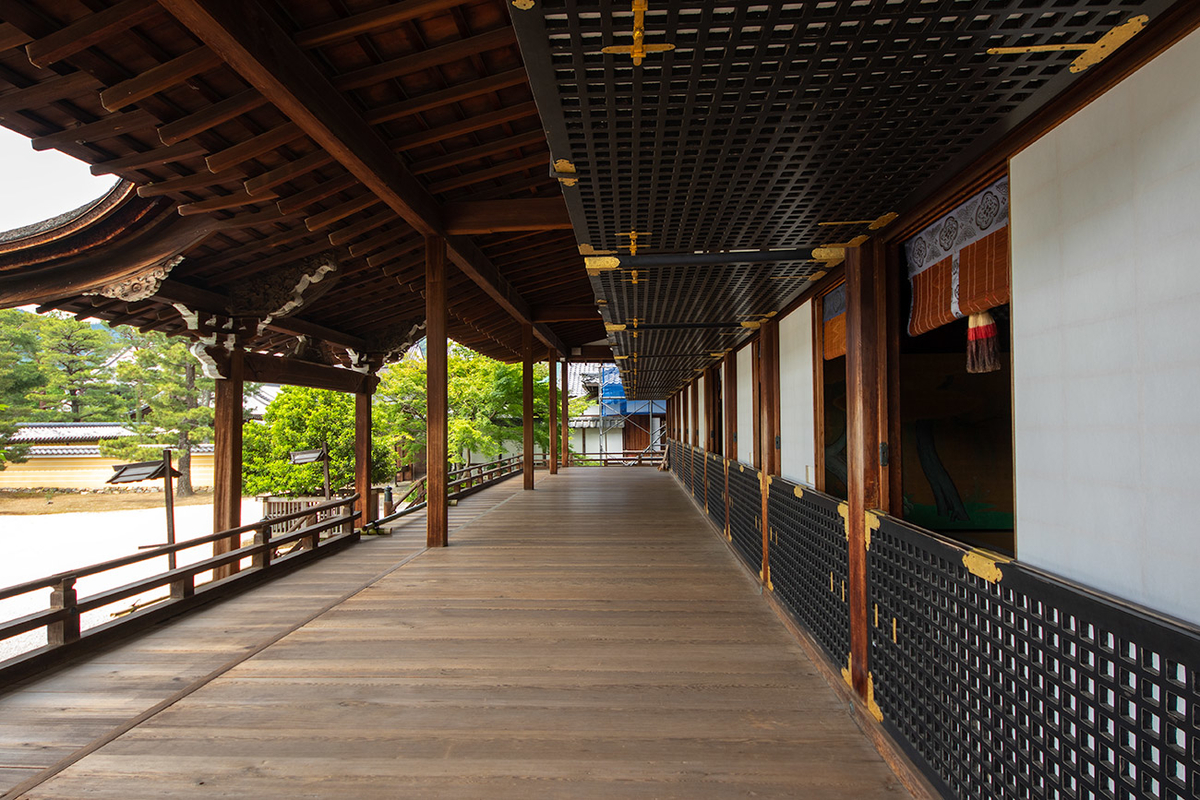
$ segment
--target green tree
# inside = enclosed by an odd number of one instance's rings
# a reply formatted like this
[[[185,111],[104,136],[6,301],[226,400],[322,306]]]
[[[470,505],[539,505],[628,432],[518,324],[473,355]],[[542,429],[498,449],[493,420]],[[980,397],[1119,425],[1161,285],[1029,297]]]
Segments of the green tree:
[[[101,442],[103,455],[132,461],[153,460],[165,446],[174,448],[178,455],[177,467],[181,474],[176,485],[176,493],[183,498],[194,493],[191,480],[191,455],[198,445],[212,440],[214,380],[204,377],[186,341],[167,337],[158,333],[143,334],[127,328],[117,330],[117,341],[127,349],[116,367],[116,380],[133,402],[132,423],[133,437]]]
[[[51,314],[43,317],[37,327],[41,342],[36,354],[36,362],[47,381],[27,395],[37,406],[36,418],[57,421],[110,421],[119,419],[127,404],[125,400],[114,388],[112,381],[112,361],[120,349],[109,329],[92,325],[61,314]]]
[[[39,331],[43,318],[39,315],[17,309],[0,310],[0,341],[4,346],[0,348],[0,404],[8,407],[2,416],[14,421],[27,420],[35,407],[28,396],[44,388],[48,382],[47,377],[38,360],[40,338]]]
[[[354,480],[354,395],[344,393],[285,385],[268,406],[262,423],[247,423],[243,433],[243,491],[248,494],[316,493],[324,481],[321,464],[291,465],[289,451],[318,448],[327,443],[331,457],[331,483],[334,488],[350,485]],[[391,479],[395,470],[395,461],[382,420],[375,418],[373,422],[372,482],[381,483]]]
[[[8,463],[19,463],[26,460],[28,449],[28,445],[14,445],[10,443],[11,438],[17,429],[12,419],[8,406],[0,404],[0,471],[4,470]]]
[[[505,364],[452,343],[448,353],[448,447],[451,463],[464,464],[469,452],[490,459],[500,457],[506,445],[522,442],[523,390],[521,365]],[[385,420],[393,439],[410,459],[424,450],[426,439],[426,362],[415,348],[406,357],[384,369],[376,396],[379,409],[377,416]],[[535,441],[545,450],[548,446],[548,369],[545,363],[534,364],[534,385]]]

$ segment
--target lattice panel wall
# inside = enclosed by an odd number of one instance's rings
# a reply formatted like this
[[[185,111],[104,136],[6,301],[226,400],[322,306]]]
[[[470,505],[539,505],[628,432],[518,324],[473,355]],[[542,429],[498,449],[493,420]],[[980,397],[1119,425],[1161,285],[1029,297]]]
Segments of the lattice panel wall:
[[[958,798],[1086,799],[1193,798],[1200,796],[1200,640],[1193,630],[1174,626],[1013,563],[1000,563],[1002,578],[994,584],[967,571],[962,550],[894,520],[884,518],[867,551],[871,610],[878,606],[878,620],[871,632],[871,666],[875,696],[888,726]]]
[[[705,451],[698,447],[692,449],[692,461],[691,465],[692,473],[692,483],[691,490],[693,496],[702,507],[705,501],[706,480],[705,473]]]
[[[847,598],[848,574],[848,556],[845,521],[838,509],[841,501],[805,487],[799,497],[797,485],[774,476],[769,487],[768,508],[770,573],[775,594],[824,647],[834,663],[844,663],[850,648],[850,622]]]
[[[725,530],[725,475],[726,463],[722,457],[709,454],[708,459],[708,484],[706,509],[710,519],[719,530]]]
[[[761,489],[758,474],[754,469],[738,464],[731,464],[729,479],[729,498],[730,536],[736,550],[754,572],[760,572],[762,563],[761,500]]]

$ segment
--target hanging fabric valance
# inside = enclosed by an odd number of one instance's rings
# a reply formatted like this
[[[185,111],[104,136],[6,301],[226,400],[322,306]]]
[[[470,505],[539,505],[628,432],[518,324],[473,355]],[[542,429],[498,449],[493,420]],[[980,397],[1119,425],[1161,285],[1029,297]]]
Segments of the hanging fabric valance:
[[[908,334],[915,336],[968,315],[980,313],[1009,302],[1009,178],[1003,177],[906,242],[905,247],[913,298]]]
[[[846,302],[845,285],[842,284],[822,297],[823,323],[823,360],[831,360],[846,355]]]

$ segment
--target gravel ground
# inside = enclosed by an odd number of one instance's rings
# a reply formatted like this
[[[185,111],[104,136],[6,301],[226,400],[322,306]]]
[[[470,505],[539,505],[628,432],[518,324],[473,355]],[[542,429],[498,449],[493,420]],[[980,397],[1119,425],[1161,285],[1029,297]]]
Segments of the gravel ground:
[[[165,539],[164,511],[160,508],[149,509],[28,516],[0,515],[0,588],[112,559],[136,552],[140,545],[163,543]],[[83,579],[75,585],[81,598],[166,570],[166,557],[162,557]],[[212,505],[176,508],[177,540],[202,536],[212,531]],[[0,602],[0,622],[48,608],[50,590],[41,590]],[[0,642],[0,661],[45,644],[45,630],[37,630]],[[129,607],[134,601],[164,595],[165,589],[84,614],[82,626],[88,628],[108,621],[112,611]],[[211,544],[179,553],[179,565],[192,563],[211,555]],[[242,520],[248,522],[261,518],[260,502],[253,498],[243,499]]]

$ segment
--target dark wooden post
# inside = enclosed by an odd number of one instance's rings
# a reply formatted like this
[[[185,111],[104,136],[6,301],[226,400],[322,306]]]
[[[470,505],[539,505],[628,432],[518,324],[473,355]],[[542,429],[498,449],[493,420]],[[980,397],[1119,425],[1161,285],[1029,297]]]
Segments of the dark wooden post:
[[[447,465],[448,461],[447,400],[447,316],[445,286],[445,242],[441,237],[426,237],[426,321],[427,414],[426,473],[427,523],[427,547],[445,547],[448,543]]]
[[[699,378],[693,378],[691,385],[691,401],[690,439],[694,446],[698,447],[702,446],[702,440],[700,436],[699,407]]]
[[[686,383],[680,390],[680,417],[679,438],[682,443],[690,443],[690,438],[688,434],[688,429],[689,425],[688,418],[688,401],[689,387]]]
[[[226,376],[215,381],[214,438],[214,533],[241,527],[242,445],[244,370],[244,352],[239,344],[228,355]],[[230,552],[240,547],[240,537],[236,536],[215,541],[213,545],[214,556]],[[214,580],[230,577],[239,570],[237,562],[214,569]]]
[[[724,358],[724,400],[725,410],[724,414],[725,436],[725,456],[731,460],[738,460],[737,413],[737,377],[736,354],[730,351]]]
[[[534,490],[534,448],[533,425],[534,409],[533,384],[533,342],[532,325],[525,322],[522,326],[523,397],[523,442],[524,490]]]
[[[52,609],[64,609],[67,613],[63,620],[49,624],[47,628],[47,644],[52,645],[60,645],[78,640],[80,636],[80,615],[77,605],[77,595],[74,576],[62,579],[51,591],[50,605]]]
[[[760,364],[760,384],[758,414],[761,418],[760,431],[761,469],[769,475],[778,475],[780,458],[779,405],[779,376],[778,325],[773,321],[763,322],[760,332],[760,346],[759,350]]]
[[[549,379],[548,398],[548,414],[549,470],[550,474],[557,474],[558,468],[558,429],[557,364],[557,351],[551,348],[548,354]]]
[[[884,299],[879,296],[872,248],[848,248],[846,252],[847,445],[848,489],[849,606],[851,627],[850,673],[854,689],[863,697],[867,695],[869,668],[868,657],[869,626],[866,577],[865,512],[880,505],[881,487],[879,421],[880,417],[879,342],[879,315]]]
[[[174,499],[172,469],[171,449],[163,449],[164,479],[164,495],[166,512],[167,534],[167,544],[174,545],[176,533],[175,528]],[[168,570],[176,570],[177,562],[176,554],[173,550],[168,556]]]
[[[360,514],[358,523],[360,527],[375,520],[377,516],[377,504],[373,501],[371,473],[372,435],[372,390],[369,377],[365,390],[355,394],[355,487],[359,497],[355,508]]]
[[[561,425],[561,447],[560,458],[562,467],[568,466],[569,458],[569,363],[565,355],[562,361]]]

